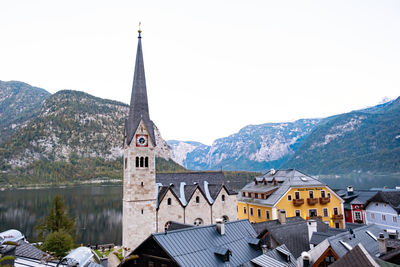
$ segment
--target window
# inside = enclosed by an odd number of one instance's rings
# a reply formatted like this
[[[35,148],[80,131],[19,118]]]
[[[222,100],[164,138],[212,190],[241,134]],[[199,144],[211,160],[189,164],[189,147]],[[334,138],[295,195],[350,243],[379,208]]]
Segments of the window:
[[[261,217],[261,210],[259,209],[257,209],[257,214],[260,219]]]
[[[382,221],[386,221],[386,215],[384,214],[382,214]]]
[[[314,196],[313,191],[309,191],[309,198],[312,198],[310,199],[314,198]]]
[[[264,199],[265,199],[265,195],[263,194],[261,194],[261,198]]]
[[[143,208],[141,211],[141,214],[145,213],[144,212]]]
[[[148,262],[148,267],[154,267],[155,266],[154,263],[155,262],[149,261]]]
[[[203,220],[200,218],[196,218],[194,222],[194,225],[197,226],[203,225]]]
[[[145,157],[145,166],[147,169],[148,165],[148,157]]]
[[[245,197],[246,195],[246,193],[244,192],[242,192],[242,196]]]
[[[393,216],[393,222],[396,223],[397,223],[397,217],[395,216]]]
[[[288,195],[288,201],[291,201],[292,200],[292,196],[290,195]]]
[[[250,208],[250,215],[253,216],[253,208]]]
[[[266,214],[266,219],[270,219],[270,213],[267,209]]]
[[[295,194],[295,199],[300,199],[300,192],[296,191]]]
[[[144,187],[144,182],[141,182],[141,187]]]
[[[348,217],[349,217],[350,213],[349,211],[345,211],[345,216]]]
[[[222,195],[221,197],[222,201],[225,201],[225,195]]]
[[[246,208],[247,207],[243,207],[244,208],[243,211],[245,215],[247,213]]]
[[[144,157],[140,157],[140,167],[143,167],[144,165]]]
[[[258,198],[258,193],[255,193],[255,198]]]
[[[316,217],[317,215],[317,209],[309,209],[309,217]]]
[[[331,194],[329,193],[327,193],[327,197],[330,198],[331,198]]]
[[[170,205],[171,205],[172,201],[172,199],[170,198],[167,199],[167,204]]]
[[[164,228],[166,230],[168,230],[169,226],[170,228],[171,222],[172,221],[169,221],[165,223]]]
[[[324,217],[328,217],[329,216],[328,212],[328,208],[324,208],[323,211],[323,215]]]
[[[223,221],[225,222],[229,222],[229,217],[225,215],[223,216],[222,217]]]
[[[335,222],[335,228],[340,228],[340,223],[339,222]]]
[[[198,196],[196,196],[196,203],[200,203],[200,197]]]
[[[354,212],[355,220],[360,221],[361,221],[361,212],[357,211]]]
[[[323,190],[321,190],[321,197],[324,198],[325,198],[325,191]]]
[[[371,213],[371,219],[375,219],[375,214],[373,213]]]
[[[127,159],[126,157],[124,163],[125,161],[125,170],[127,167]]]
[[[136,157],[136,167],[139,167],[139,157]]]
[[[336,208],[333,208],[333,213],[334,215],[338,215],[338,208],[334,207]]]
[[[295,210],[295,216],[300,217],[301,215],[300,210]]]

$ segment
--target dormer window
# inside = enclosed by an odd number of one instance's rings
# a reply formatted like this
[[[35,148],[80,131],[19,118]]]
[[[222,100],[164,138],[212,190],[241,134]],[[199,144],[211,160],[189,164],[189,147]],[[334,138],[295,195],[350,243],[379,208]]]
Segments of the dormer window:
[[[222,201],[225,201],[225,195],[222,195],[221,197]]]
[[[242,196],[245,197],[246,196],[246,192],[242,192]]]
[[[196,196],[196,203],[200,203],[200,197],[198,196]]]

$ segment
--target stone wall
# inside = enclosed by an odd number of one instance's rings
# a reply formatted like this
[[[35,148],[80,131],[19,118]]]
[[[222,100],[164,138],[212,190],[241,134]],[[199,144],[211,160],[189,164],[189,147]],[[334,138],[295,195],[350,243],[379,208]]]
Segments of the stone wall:
[[[204,222],[201,224],[207,225],[212,223],[211,220],[211,207],[209,203],[205,197],[200,191],[198,187],[196,190],[189,201],[185,209],[185,223],[188,224],[194,224],[195,220],[199,218]],[[199,197],[199,203],[196,203],[196,197]]]
[[[221,218],[226,215],[228,220],[231,221],[237,220],[237,195],[228,195],[227,191],[223,188],[222,188],[217,197],[216,197],[212,206],[212,223],[215,223],[216,218]],[[223,201],[222,199],[224,195],[225,200]]]
[[[184,218],[184,209],[177,198],[175,196],[171,191],[172,190],[168,190],[168,191],[162,200],[159,204],[159,208],[157,214],[157,228],[158,232],[163,232],[165,228],[166,223],[170,221],[173,221],[181,223],[185,223]],[[171,205],[168,205],[168,201],[169,197],[171,200]]]

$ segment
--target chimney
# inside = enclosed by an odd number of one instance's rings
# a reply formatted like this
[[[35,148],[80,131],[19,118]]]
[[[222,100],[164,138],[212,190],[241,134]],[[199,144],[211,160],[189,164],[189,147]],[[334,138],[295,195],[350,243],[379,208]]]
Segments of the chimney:
[[[317,232],[317,221],[315,220],[308,220],[307,223],[308,229],[309,241],[311,241],[312,234],[315,232]],[[311,247],[311,244],[310,245]]]
[[[285,210],[279,210],[278,213],[278,221],[282,224],[286,224],[286,214]]]
[[[216,228],[218,232],[220,235],[224,235],[225,233],[225,224],[223,219],[221,218],[217,218],[216,221]]]
[[[347,186],[347,189],[348,195],[352,195],[353,193],[353,186]]]
[[[267,250],[267,245],[263,244],[265,245],[262,245],[262,253],[265,254],[266,254]]]
[[[301,253],[301,257],[303,261],[303,267],[309,267],[310,265],[311,258],[310,257],[309,253],[304,251],[304,252]]]
[[[377,240],[378,240],[379,248],[380,255],[383,255],[387,253],[386,238],[385,238],[383,233],[379,233],[379,236]]]

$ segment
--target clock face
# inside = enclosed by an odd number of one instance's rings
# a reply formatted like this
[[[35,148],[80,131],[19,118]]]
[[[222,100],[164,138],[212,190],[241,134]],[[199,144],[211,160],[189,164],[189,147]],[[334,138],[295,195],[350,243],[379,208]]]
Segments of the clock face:
[[[143,147],[147,147],[148,145],[148,136],[146,135],[145,135],[140,134],[136,135],[136,146]]]

